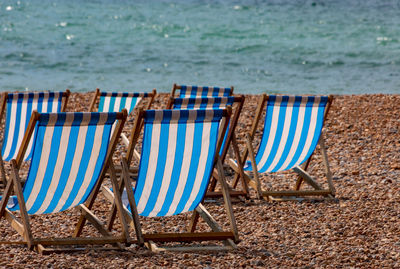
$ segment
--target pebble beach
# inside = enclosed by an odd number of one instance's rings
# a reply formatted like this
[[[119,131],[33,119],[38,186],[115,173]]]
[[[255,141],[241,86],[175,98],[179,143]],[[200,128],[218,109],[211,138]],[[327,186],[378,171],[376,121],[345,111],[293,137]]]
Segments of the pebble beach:
[[[336,192],[335,198],[328,200],[315,199],[301,201],[273,202],[257,200],[253,189],[250,199],[236,200],[233,206],[241,240],[236,250],[223,252],[153,253],[143,247],[132,245],[123,250],[87,250],[79,252],[42,255],[32,251],[21,245],[0,245],[0,268],[152,268],[167,267],[231,268],[236,267],[259,268],[400,268],[400,95],[373,94],[369,95],[339,95],[335,97],[323,130]],[[31,217],[31,225],[35,236],[70,236],[80,214],[75,210],[69,210],[62,213]],[[155,218],[149,219],[141,218],[144,231],[183,231],[190,220],[190,215],[184,214],[165,219]],[[243,150],[245,133],[249,131],[256,109],[258,95],[246,95],[245,105],[235,132]],[[288,172],[263,175],[262,180],[265,188],[288,189],[295,183],[295,174]],[[72,93],[67,111],[87,111],[92,93]],[[227,227],[227,221],[221,200],[216,199],[204,205],[223,227]],[[323,165],[318,151],[313,157],[309,172],[319,178],[319,182],[324,186]],[[95,212],[105,223],[110,205],[101,193],[95,205]],[[0,233],[2,240],[21,240],[11,228],[6,220],[0,219]],[[168,94],[158,94],[153,104],[154,109],[165,107]],[[119,146],[114,156],[116,163],[124,153],[125,147]],[[84,235],[97,235],[93,227],[86,226]],[[129,132],[133,122],[132,116],[124,128]],[[27,172],[26,168],[20,172],[22,179]],[[227,170],[228,180],[232,180],[232,173]],[[260,138],[261,128],[255,136]],[[200,223],[200,230],[206,227]],[[120,229],[118,223],[114,230]],[[134,229],[130,233],[134,238]]]

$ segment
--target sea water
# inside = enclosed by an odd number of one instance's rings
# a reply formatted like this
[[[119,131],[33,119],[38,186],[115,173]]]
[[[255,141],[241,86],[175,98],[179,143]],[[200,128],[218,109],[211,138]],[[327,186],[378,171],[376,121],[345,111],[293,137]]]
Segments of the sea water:
[[[215,86],[235,86],[235,92],[248,93],[329,94],[400,93],[400,0],[297,0],[235,1],[231,0],[209,1],[184,0],[176,1],[147,0],[143,1],[114,0],[78,1],[20,0],[16,1],[0,1],[0,91],[31,90],[54,90],[93,91],[96,87],[110,91],[149,91],[153,88],[164,92],[169,91],[173,83],[192,85]]]

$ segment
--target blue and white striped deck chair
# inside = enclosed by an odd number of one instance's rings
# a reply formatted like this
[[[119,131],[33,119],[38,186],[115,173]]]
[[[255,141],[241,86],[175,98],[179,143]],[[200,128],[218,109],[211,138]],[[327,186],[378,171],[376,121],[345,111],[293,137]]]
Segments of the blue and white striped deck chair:
[[[215,109],[211,110],[148,110],[140,113],[135,126],[141,126],[144,120],[144,135],[142,145],[142,155],[140,160],[138,176],[135,187],[132,189],[132,183],[127,171],[127,162],[123,160],[123,168],[124,182],[126,187],[123,200],[128,212],[132,217],[136,231],[141,231],[138,215],[146,217],[163,217],[175,215],[187,212],[196,212],[188,233],[172,233],[140,234],[144,241],[152,250],[160,250],[152,243],[163,242],[185,242],[215,240],[225,242],[228,246],[201,246],[206,249],[225,249],[234,247],[238,237],[236,225],[225,180],[221,161],[217,153],[223,142],[218,138],[220,132],[226,132],[227,122],[231,113],[229,107],[228,110]],[[206,192],[212,172],[217,173],[223,189],[226,209],[230,223],[231,231],[226,232],[222,231],[201,203]],[[212,232],[195,232],[198,214],[212,227]],[[112,197],[112,192],[103,187],[106,197]],[[164,248],[170,250],[187,250],[184,248]],[[140,127],[134,133],[140,133]],[[225,124],[219,125],[224,120]]]
[[[216,87],[198,86],[194,86],[180,85],[174,84],[171,93],[171,97],[187,98],[192,97],[223,97],[232,96],[233,94],[234,88],[232,87],[226,88]],[[178,89],[179,93],[176,97],[176,92]]]
[[[88,218],[103,236],[96,238],[79,237],[69,238],[53,238],[47,239],[33,238],[29,221],[29,215],[36,215],[61,212],[76,207],[80,209],[83,215],[93,215],[91,208],[100,188],[106,170],[112,166],[112,156],[118,138],[126,120],[127,113],[125,109],[122,113],[43,113],[33,112],[27,131],[17,157],[11,161],[12,171],[11,175],[12,179],[8,181],[0,206],[0,216],[10,220],[17,231],[24,239],[29,248],[35,247],[40,251],[48,251],[43,246],[52,245],[107,244],[128,241],[128,227],[124,218],[121,219],[123,224],[123,236],[116,237],[106,230],[95,217]],[[25,183],[22,188],[18,173],[31,136],[33,135],[33,149],[32,158]],[[116,196],[115,202],[119,211],[119,216],[123,216],[121,196]],[[22,223],[12,217],[12,211],[20,211]],[[115,177],[110,177],[114,187],[118,186]],[[116,121],[117,126],[112,134],[112,127]],[[14,188],[15,196],[10,196],[12,188]]]
[[[258,111],[250,134],[247,134],[247,148],[245,154],[245,159],[249,153],[250,160],[245,163],[244,170],[253,172],[255,180],[251,180],[249,184],[257,189],[259,195],[268,198],[285,197],[290,196],[294,197],[322,195],[333,197],[335,190],[332,183],[332,178],[322,135],[322,130],[325,119],[333,98],[326,96],[286,96],[264,95],[260,98]],[[259,174],[283,171],[292,169],[300,175],[294,190],[278,191],[262,191]],[[319,143],[325,167],[328,189],[324,189],[306,172],[312,155],[316,148]],[[258,149],[257,153],[254,157],[254,151],[252,147],[252,142],[265,102],[267,102],[266,108],[263,134]],[[303,180],[315,189],[309,190],[300,190],[300,186]]]
[[[101,91],[97,88],[91,102],[89,110],[90,112],[95,111],[95,106],[98,101],[98,112],[120,112],[124,108],[128,111],[128,115],[132,115],[135,109],[147,98],[147,103],[144,109],[150,109],[153,101],[156,95],[156,88],[151,92],[107,92]],[[128,147],[129,143],[128,139],[124,133],[122,133],[121,136],[123,143]]]
[[[2,118],[5,109],[6,115],[5,122],[0,162],[2,178],[5,183],[6,175],[3,161],[9,161],[16,157],[21,144],[32,113],[35,110],[39,112],[64,112],[70,93],[69,89],[64,92],[33,92],[11,93],[3,93],[1,98],[0,111],[0,122]],[[24,159],[26,161],[30,159],[32,154],[32,143],[30,143]]]
[[[236,161],[240,162],[240,155],[236,140],[235,131],[241,111],[243,107],[245,98],[242,94],[239,96],[218,97],[180,98],[176,98],[170,97],[167,109],[223,109],[231,105],[233,113],[228,125],[228,132],[225,133],[220,153],[222,164],[224,162],[231,144],[236,157]],[[248,197],[249,193],[248,187],[243,174],[242,175],[242,190],[240,191],[230,190],[230,194],[236,196],[243,195]],[[215,192],[216,182],[214,179],[210,186],[210,192],[206,193],[208,197],[219,196],[222,194]]]

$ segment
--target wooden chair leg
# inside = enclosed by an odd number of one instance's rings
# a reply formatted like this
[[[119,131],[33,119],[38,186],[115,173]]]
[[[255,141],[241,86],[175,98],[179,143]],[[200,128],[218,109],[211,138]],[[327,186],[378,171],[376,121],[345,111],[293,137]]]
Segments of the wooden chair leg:
[[[243,167],[243,163],[240,155],[238,146],[235,134],[233,134],[232,139],[232,145],[236,160],[238,165],[239,171],[239,177],[241,181],[243,190],[246,194],[246,197],[249,198],[249,190],[246,178],[244,174]],[[232,186],[234,190],[236,187],[236,186]],[[237,185],[237,183],[235,184],[234,182],[234,185]]]
[[[228,186],[225,179],[223,168],[223,166],[220,158],[217,158],[217,168],[219,176],[218,179],[221,186],[221,188],[224,200],[225,206],[230,224],[231,230],[234,234],[235,238],[235,241],[239,241],[238,232],[235,217],[234,217],[232,205],[229,192]]]
[[[254,177],[257,187],[257,197],[259,200],[262,196],[263,198],[262,193],[261,184],[258,171],[257,168],[256,159],[255,161],[254,151],[252,145],[251,137],[250,134],[246,133],[246,144],[248,149],[249,155],[251,161]]]
[[[193,211],[191,218],[190,223],[188,227],[187,232],[193,233],[196,229],[197,224],[199,220],[199,213],[197,211]]]
[[[28,248],[31,249],[34,247],[33,242],[33,238],[29,220],[29,215],[28,215],[24,199],[23,200],[23,195],[21,183],[19,176],[19,172],[17,168],[17,164],[15,160],[11,160],[11,176],[13,181],[14,189],[15,194],[17,195],[18,203],[19,204],[21,217],[24,228],[24,236],[27,243]]]
[[[3,160],[1,154],[0,155],[0,162],[1,178],[0,183],[2,182],[4,186],[7,184],[7,178],[5,169]]]
[[[128,165],[125,159],[121,161],[123,177],[126,188],[128,199],[131,209],[132,216],[133,222],[135,229],[136,234],[139,245],[143,245],[144,243],[144,239],[138,213],[134,196],[133,189],[130,177],[129,176],[129,170]]]
[[[11,194],[14,182],[13,180],[9,180],[7,183],[6,187],[3,193],[0,205],[0,218],[4,216],[6,207],[10,196]]]
[[[333,194],[334,196],[336,191],[332,181],[332,174],[330,170],[330,164],[329,166],[328,156],[326,150],[324,138],[321,136],[319,143],[320,144],[320,148],[322,155],[325,167],[325,170],[329,188],[332,192],[332,196]]]

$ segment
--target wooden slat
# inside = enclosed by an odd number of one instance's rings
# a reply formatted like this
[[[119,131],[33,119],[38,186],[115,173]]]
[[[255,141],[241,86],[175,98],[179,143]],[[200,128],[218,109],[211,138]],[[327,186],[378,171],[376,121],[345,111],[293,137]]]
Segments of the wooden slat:
[[[234,234],[231,232],[206,232],[202,233],[171,233],[149,234],[143,234],[145,242],[153,241],[154,242],[182,242],[203,241],[212,241],[217,240],[217,241],[229,239],[234,239]]]
[[[60,238],[42,238],[36,239],[34,240],[34,244],[48,245],[91,245],[91,244],[95,245],[102,244],[102,245],[106,244],[125,243],[126,239],[123,237],[107,236],[103,236],[105,237],[82,237]],[[137,243],[133,241],[132,243]]]
[[[171,252],[189,252],[210,251],[227,251],[235,249],[234,247],[227,245],[229,246],[187,246],[167,247],[159,247],[154,244],[152,244],[146,243],[146,246],[152,251],[157,253],[158,252],[162,252],[166,251]]]
[[[208,198],[216,198],[221,197],[223,196],[222,192],[216,191],[212,192],[210,191],[206,193],[205,197]],[[242,196],[246,196],[248,194],[244,191],[241,191],[229,190],[229,195],[232,197]]]
[[[302,190],[298,191],[294,190],[286,190],[284,191],[264,191],[262,192],[263,196],[303,196],[322,195],[326,195],[331,194],[331,191],[329,190]]]

